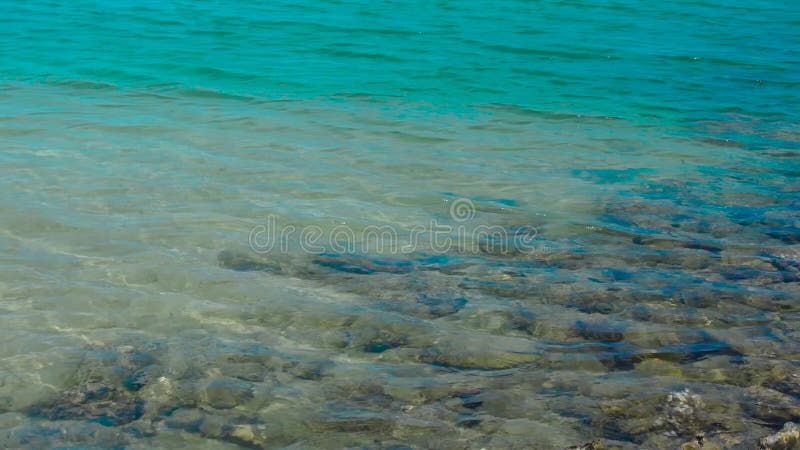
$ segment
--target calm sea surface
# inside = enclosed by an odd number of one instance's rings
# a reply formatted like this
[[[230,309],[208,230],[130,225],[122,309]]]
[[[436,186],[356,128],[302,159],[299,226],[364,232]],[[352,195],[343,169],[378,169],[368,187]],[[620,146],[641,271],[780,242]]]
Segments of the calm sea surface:
[[[728,448],[750,448],[800,415],[800,4],[789,0],[636,2],[631,0],[451,2],[35,1],[0,1],[0,448],[13,448],[563,448],[601,440],[610,448],[672,448],[700,440]]]

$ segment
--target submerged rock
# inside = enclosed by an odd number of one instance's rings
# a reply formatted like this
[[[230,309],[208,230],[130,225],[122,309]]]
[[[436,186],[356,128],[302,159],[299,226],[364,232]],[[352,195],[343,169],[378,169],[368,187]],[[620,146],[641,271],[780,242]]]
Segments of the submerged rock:
[[[326,370],[333,365],[332,362],[324,360],[314,360],[310,361],[295,361],[289,364],[286,370],[288,373],[302,380],[320,380],[326,376]]]
[[[582,338],[587,340],[611,342],[618,342],[623,339],[624,327],[620,324],[602,320],[579,320],[574,323],[573,331]]]
[[[215,414],[210,414],[198,409],[182,408],[172,412],[164,419],[168,428],[179,429],[192,433],[197,433],[206,438],[227,442],[250,448],[269,448],[271,442],[268,438],[269,434],[266,426],[258,424],[258,418],[239,415],[228,416]]]
[[[191,408],[179,408],[169,412],[165,418],[165,423],[168,428],[181,429],[195,432],[199,431],[200,425],[203,421],[206,415],[200,410]]]
[[[751,386],[745,390],[746,401],[743,404],[744,411],[750,416],[767,425],[776,427],[787,422],[791,422],[800,420],[800,401],[792,397],[777,391],[759,386]]]
[[[408,273],[415,269],[415,265],[413,261],[407,260],[392,261],[386,260],[382,260],[354,255],[322,254],[314,258],[313,263],[320,266],[343,272],[367,275],[377,273],[386,273],[401,274]]]
[[[564,302],[565,306],[576,309],[581,312],[588,314],[601,314],[608,315],[625,310],[628,303],[625,292],[612,287],[603,286],[586,289],[577,289],[564,295],[559,295],[557,299]]]
[[[237,271],[254,271],[280,273],[282,268],[277,265],[260,260],[249,254],[243,252],[239,252],[228,250],[224,250],[219,253],[217,258],[220,267]]]
[[[386,309],[421,318],[434,319],[458,313],[465,307],[468,302],[466,298],[460,297],[435,297],[424,294],[420,294],[415,301],[393,300],[383,302],[382,304]]]
[[[159,370],[155,356],[145,351],[138,350],[131,346],[91,348],[85,351],[81,364],[76,374],[79,382],[94,383],[100,382],[106,384],[125,388],[131,391],[137,391],[149,383]]]
[[[730,344],[715,339],[709,335],[701,333],[697,340],[673,344],[642,352],[639,359],[644,360],[648,358],[656,358],[685,364],[705,359],[712,356],[728,356],[732,362],[740,362],[745,358],[743,354],[735,349]]]
[[[463,428],[474,428],[479,426],[483,421],[479,416],[471,415],[467,415],[457,419],[456,426]]]
[[[313,420],[309,420],[308,425],[311,431],[317,433],[324,433],[328,432],[341,433],[362,433],[367,432],[379,435],[387,433],[391,431],[395,424],[388,415],[378,410],[363,408],[351,408],[346,405],[330,405],[335,406],[335,410],[331,411],[323,417],[318,417]]]
[[[656,425],[665,425],[672,431],[680,435],[684,435],[694,431],[698,431],[708,419],[704,403],[700,396],[685,389],[686,390],[671,393],[667,395],[662,407],[662,415],[656,421]]]
[[[467,303],[466,299],[462,297],[454,298],[441,298],[431,297],[425,294],[421,294],[418,300],[418,303],[427,306],[430,314],[435,317],[441,317],[459,312]]]
[[[408,336],[396,332],[389,328],[379,328],[369,327],[371,328],[361,329],[352,333],[350,345],[368,353],[381,353],[387,350],[404,346],[408,344],[409,340]]]
[[[792,396],[796,399],[800,400],[800,373],[793,373],[791,374],[781,374],[768,378],[762,385],[773,390]]]
[[[780,240],[787,244],[795,244],[800,243],[800,229],[793,227],[773,227],[769,229],[764,233],[775,239]]]
[[[683,376],[683,372],[679,364],[658,359],[647,359],[635,365],[635,371],[651,376],[669,376],[679,378]]]
[[[703,250],[715,254],[719,254],[724,249],[720,246],[712,242],[696,240],[691,241],[683,242],[682,241],[681,246],[688,249]]]
[[[141,418],[144,413],[144,401],[135,397],[123,389],[101,383],[86,383],[74,389],[61,393],[49,401],[36,405],[29,410],[29,414],[35,417],[41,417],[51,420],[89,420],[105,426],[117,426],[127,424]]]
[[[529,335],[535,335],[537,328],[537,316],[532,312],[525,310],[517,310],[513,311],[505,312],[505,325],[511,330],[515,330],[523,332]]]
[[[455,368],[468,369],[478,369],[491,370],[512,368],[520,365],[534,362],[540,359],[538,356],[531,354],[506,351],[472,351],[468,349],[454,350],[444,350],[436,347],[432,347],[423,351],[420,357],[421,361],[432,364]]]
[[[225,427],[222,432],[222,437],[226,440],[246,447],[263,448],[269,448],[270,441],[268,433],[265,426],[253,424],[239,424],[237,425],[230,425]]]
[[[228,409],[233,408],[253,398],[254,392],[254,387],[252,383],[234,378],[222,378],[213,380],[206,385],[203,392],[205,402],[211,406],[218,409]]]
[[[796,282],[800,281],[800,251],[787,249],[783,249],[770,254],[765,255],[770,264],[778,270],[784,282]]]
[[[640,444],[655,436],[668,436],[672,438],[680,437],[684,438],[695,437],[700,433],[710,432],[725,427],[723,423],[724,417],[716,414],[706,406],[706,402],[696,393],[686,389],[666,394],[649,395],[619,400],[614,400],[601,403],[600,408],[604,415],[592,420],[602,427],[603,435],[608,439],[632,442]],[[673,448],[679,445],[680,441],[669,444]],[[659,449],[667,444],[658,444]]]
[[[47,400],[33,405],[28,411],[28,415],[54,420],[83,420],[106,426],[116,426],[125,425],[141,418],[145,411],[145,401],[138,395],[140,390],[150,383],[159,370],[155,356],[145,351],[126,345],[126,346],[93,348],[83,350],[81,363],[74,375],[77,380],[77,384]]]
[[[774,434],[761,438],[758,443],[759,449],[766,450],[790,450],[800,448],[800,426],[792,422],[789,422],[784,425],[780,431]]]

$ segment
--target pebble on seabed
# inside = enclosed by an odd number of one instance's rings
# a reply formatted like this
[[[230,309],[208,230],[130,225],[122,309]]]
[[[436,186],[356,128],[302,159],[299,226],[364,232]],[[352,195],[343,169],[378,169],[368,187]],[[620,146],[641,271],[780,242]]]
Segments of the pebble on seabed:
[[[791,450],[800,448],[800,426],[792,422],[787,422],[779,432],[760,439],[758,444],[760,449],[767,450]]]
[[[221,378],[212,380],[205,386],[204,393],[204,399],[210,406],[220,409],[230,409],[251,399],[254,395],[253,391],[254,387],[252,383],[234,378]]]

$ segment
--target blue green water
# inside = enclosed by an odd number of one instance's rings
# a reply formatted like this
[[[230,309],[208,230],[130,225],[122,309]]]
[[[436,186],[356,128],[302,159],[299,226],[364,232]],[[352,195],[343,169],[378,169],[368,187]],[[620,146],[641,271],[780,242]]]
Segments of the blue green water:
[[[715,115],[738,113],[791,122],[798,105],[797,74],[800,15],[796,6],[777,1],[708,3],[695,1],[644,6],[628,1],[590,2],[470,2],[428,4],[410,1],[379,5],[362,2],[335,2],[317,5],[275,2],[268,5],[239,2],[78,2],[61,5],[43,2],[3,2],[2,68],[7,81],[82,83],[159,92],[187,89],[273,100],[357,95],[383,102],[394,99],[462,113],[477,105],[498,104],[541,111],[620,117],[657,122],[708,118]]]
[[[669,2],[598,1],[398,2],[0,1],[0,379],[0,447],[7,448],[563,448],[599,440],[610,448],[674,448],[699,438],[725,448],[750,448],[800,415],[800,6],[783,1]],[[499,230],[500,236],[459,236],[459,227]],[[446,249],[430,231],[435,226],[450,227]],[[267,231],[277,231],[276,245],[266,250]]]

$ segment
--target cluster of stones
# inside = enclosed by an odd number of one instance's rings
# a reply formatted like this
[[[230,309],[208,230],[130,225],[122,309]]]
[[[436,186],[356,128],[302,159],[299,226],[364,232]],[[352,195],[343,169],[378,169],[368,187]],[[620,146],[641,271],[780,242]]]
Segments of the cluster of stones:
[[[402,258],[355,255],[260,255],[226,250],[218,255],[221,268],[305,280],[349,294],[359,302],[345,306],[329,305],[301,314],[269,308],[249,310],[242,321],[254,326],[279,329],[283,338],[302,343],[295,351],[279,350],[246,336],[239,343],[207,342],[91,348],[71,387],[25,410],[39,425],[20,425],[1,444],[12,447],[97,442],[119,445],[160,434],[187,434],[262,449],[299,443],[312,446],[479,448],[743,448],[786,449],[800,446],[800,371],[796,366],[800,320],[800,257],[796,198],[789,192],[772,207],[719,206],[720,215],[707,215],[709,198],[683,182],[664,182],[627,197],[612,198],[598,211],[597,223],[576,225],[574,237],[547,239],[546,226],[540,228],[548,253],[416,255]]]

